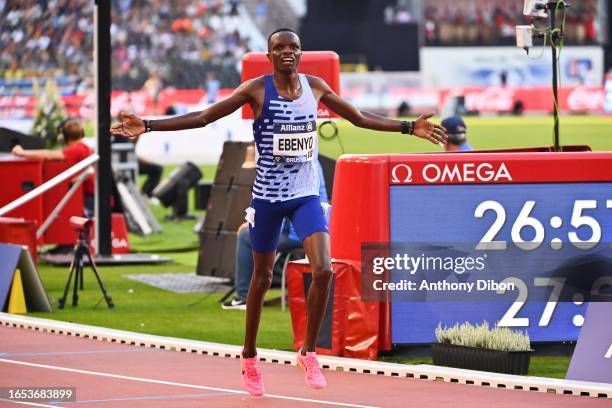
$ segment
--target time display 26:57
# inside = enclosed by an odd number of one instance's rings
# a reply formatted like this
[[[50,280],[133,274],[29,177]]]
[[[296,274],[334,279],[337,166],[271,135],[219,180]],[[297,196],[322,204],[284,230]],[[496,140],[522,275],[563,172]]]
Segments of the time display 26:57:
[[[573,201],[570,219],[565,219],[559,215],[553,215],[546,219],[541,219],[533,215],[534,211],[538,204],[536,200],[525,200],[517,216],[511,219],[504,205],[494,200],[486,200],[479,203],[474,210],[474,217],[483,218],[489,211],[495,214],[494,220],[476,245],[476,250],[502,250],[507,248],[508,240],[498,239],[498,235],[507,223],[511,223],[510,237],[513,243],[518,247],[524,250],[533,250],[539,248],[544,242],[549,242],[552,249],[561,249],[564,242],[568,242],[580,249],[590,249],[601,243],[603,235],[603,224],[608,228],[612,213],[605,219],[609,221],[601,220],[588,212],[603,207],[612,210],[612,199],[603,200],[589,199],[578,199]],[[554,234],[554,231],[559,231],[567,222],[572,228],[565,233]],[[552,230],[547,235],[545,223],[549,224]]]

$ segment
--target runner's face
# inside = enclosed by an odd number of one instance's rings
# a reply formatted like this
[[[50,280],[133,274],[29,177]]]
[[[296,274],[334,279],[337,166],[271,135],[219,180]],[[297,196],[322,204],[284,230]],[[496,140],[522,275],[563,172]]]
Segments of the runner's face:
[[[280,32],[273,35],[270,39],[268,46],[268,57],[273,66],[275,71],[288,72],[295,72],[299,64],[301,56],[301,44],[299,38],[296,34],[289,32]]]

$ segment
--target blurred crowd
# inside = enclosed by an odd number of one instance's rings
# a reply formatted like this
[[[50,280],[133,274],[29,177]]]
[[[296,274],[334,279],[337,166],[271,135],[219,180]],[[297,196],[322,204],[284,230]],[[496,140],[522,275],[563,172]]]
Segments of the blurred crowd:
[[[239,84],[238,62],[248,49],[247,42],[239,33],[240,20],[238,14],[239,0],[113,0],[111,36],[113,53],[112,68],[113,88],[127,90],[141,89],[146,82],[181,88],[204,88],[207,72],[213,72],[224,88]],[[37,76],[54,76],[69,80],[75,93],[91,87],[93,74],[93,18],[94,0],[0,0],[0,81],[13,82]]]
[[[383,11],[384,20],[385,24],[407,24],[415,21],[414,14],[415,16],[414,2],[410,0],[394,0],[388,2]]]
[[[246,38],[242,38],[239,32],[240,21],[237,10],[240,1],[204,0],[114,0],[111,34],[113,50],[113,86],[117,89],[135,89],[143,86],[148,78],[159,78],[164,86],[172,86],[178,88],[200,88],[204,86],[207,72],[213,71],[223,87],[236,86],[240,80],[237,65],[248,48]]]
[[[239,82],[239,62],[249,46],[239,14],[240,0],[112,0],[112,72],[113,88],[119,90],[146,89],[154,98],[161,88],[205,88],[214,77],[213,87],[235,87]],[[28,77],[55,76],[62,93],[82,93],[93,87],[93,0],[0,0],[0,95],[32,92],[32,84]],[[386,24],[403,24],[417,22],[424,16],[425,40],[427,45],[513,45],[515,41],[515,26],[530,22],[522,13],[522,1],[510,0],[389,0],[383,13]],[[566,43],[571,44],[595,44],[601,42],[601,16],[598,9],[599,0],[571,0],[566,23]],[[267,13],[265,0],[257,0],[254,16],[258,23]]]
[[[530,24],[530,18],[523,16],[523,2],[514,0],[436,0],[425,2],[425,36],[427,45],[513,45],[515,41],[515,25]],[[586,45],[599,43],[599,31],[598,0],[570,0],[571,7],[567,11],[565,37],[568,44]]]
[[[93,42],[92,27],[93,2],[88,0],[47,1],[43,0],[0,0],[0,71],[5,81],[16,81],[35,76],[64,76],[73,79],[76,87],[79,78],[85,78],[91,68]]]

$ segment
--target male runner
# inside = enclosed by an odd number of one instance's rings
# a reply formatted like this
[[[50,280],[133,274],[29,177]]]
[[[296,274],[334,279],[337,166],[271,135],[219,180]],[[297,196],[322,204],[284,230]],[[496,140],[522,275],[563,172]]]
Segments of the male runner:
[[[203,127],[233,112],[245,104],[249,104],[254,114],[253,132],[259,154],[256,179],[254,183],[252,205],[247,211],[254,258],[254,270],[247,296],[246,330],[241,362],[243,380],[247,391],[253,395],[263,395],[265,391],[256,351],[256,339],[264,297],[272,281],[273,266],[280,228],[284,217],[289,216],[303,245],[312,269],[312,281],[307,300],[307,333],[305,342],[297,357],[298,364],[305,369],[305,382],[313,388],[325,388],[326,382],[320,370],[315,351],[316,341],[327,303],[332,273],[329,232],[318,195],[318,180],[316,163],[318,152],[316,125],[318,101],[322,102],[330,109],[359,127],[375,130],[400,132],[426,139],[435,144],[446,143],[447,139],[444,128],[427,121],[433,114],[422,115],[414,122],[399,121],[360,111],[336,95],[321,78],[297,73],[301,55],[301,44],[298,35],[290,29],[283,28],[275,31],[268,37],[268,56],[275,73],[249,80],[240,85],[230,96],[200,111],[162,120],[143,120],[131,114],[120,113],[121,122],[112,127],[111,133],[132,137],[151,131],[170,131]]]

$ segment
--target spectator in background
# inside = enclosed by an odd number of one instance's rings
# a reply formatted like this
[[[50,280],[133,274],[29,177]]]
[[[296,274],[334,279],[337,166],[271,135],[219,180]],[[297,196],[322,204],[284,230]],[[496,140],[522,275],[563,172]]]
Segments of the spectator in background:
[[[153,191],[157,186],[160,182],[163,171],[163,166],[148,160],[142,157],[138,156],[138,168],[139,174],[147,175],[147,178],[143,184],[141,190],[141,194],[147,198],[150,203],[154,204],[158,204],[159,202],[153,195]]]
[[[597,36],[596,15],[593,10],[589,10],[584,17],[585,35],[585,39],[588,44],[595,44],[597,40]]]
[[[16,58],[13,58],[10,64],[10,67],[4,71],[4,79],[7,81],[14,81],[18,80],[23,79],[24,75],[24,71],[20,69]]]
[[[467,127],[463,119],[457,116],[452,116],[443,120],[441,124],[446,130],[448,138],[447,144],[445,146],[446,152],[469,151],[473,150],[472,146],[467,141]]]
[[[499,75],[500,77],[500,86],[502,87],[506,87],[507,85],[508,73],[506,70],[502,70]]]
[[[395,7],[395,13],[394,18],[393,20],[395,24],[406,24],[411,22],[412,21],[412,17],[408,11],[408,10],[400,6]]]
[[[260,29],[264,28],[265,18],[266,20],[267,9],[266,0],[258,0],[255,9],[255,20],[257,25]]]
[[[241,2],[241,0],[228,0],[230,7],[230,15],[234,16],[238,14],[238,8]]]
[[[404,100],[400,104],[397,111],[397,116],[400,117],[406,117],[410,116],[410,106],[408,102]]]
[[[146,175],[147,177],[141,188],[141,194],[149,204],[160,204],[157,198],[153,196],[153,191],[160,182],[164,167],[150,160],[137,155],[138,167],[138,171],[140,175]],[[113,138],[113,143],[132,143],[137,144],[139,139],[131,140],[122,136],[115,135]]]
[[[210,104],[215,103],[217,99],[220,86],[220,82],[216,78],[214,73],[209,71],[206,75],[206,81],[205,85],[207,96],[207,102]]]
[[[161,80],[155,71],[152,71],[149,77],[145,82],[143,86],[143,90],[147,92],[152,101],[154,106],[154,110],[153,114],[157,114],[159,103],[159,96],[163,88],[163,85]]]
[[[385,24],[405,24],[410,23],[413,19],[412,15],[408,9],[408,2],[405,0],[396,0],[388,3],[383,10],[383,16]]]
[[[31,158],[43,160],[65,160],[70,167],[83,160],[93,154],[93,150],[88,145],[83,142],[84,135],[84,129],[80,120],[75,118],[70,118],[61,123],[58,129],[59,134],[57,139],[68,146],[60,150],[39,149],[31,150],[25,150],[19,145],[15,146],[11,151],[15,156],[27,158]],[[92,217],[94,212],[94,183],[95,177],[92,175],[85,179],[83,184],[84,214],[87,217]]]

